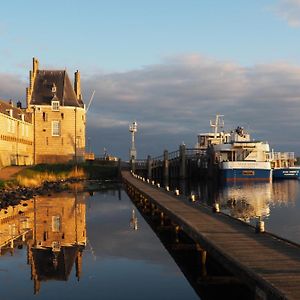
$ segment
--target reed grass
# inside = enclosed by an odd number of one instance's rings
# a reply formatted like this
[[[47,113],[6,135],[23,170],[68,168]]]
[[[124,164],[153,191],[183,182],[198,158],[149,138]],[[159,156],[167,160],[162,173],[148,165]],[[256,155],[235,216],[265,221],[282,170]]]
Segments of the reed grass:
[[[22,171],[17,175],[15,180],[19,186],[28,187],[37,187],[42,185],[45,181],[52,182],[74,178],[85,178],[85,171],[81,168],[75,168],[74,165],[65,165],[59,164],[61,165],[39,165],[28,168]]]

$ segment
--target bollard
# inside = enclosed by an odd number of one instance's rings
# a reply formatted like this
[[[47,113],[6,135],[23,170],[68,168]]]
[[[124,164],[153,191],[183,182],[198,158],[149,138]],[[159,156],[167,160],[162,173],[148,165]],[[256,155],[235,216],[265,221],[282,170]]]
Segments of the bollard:
[[[192,193],[191,192],[190,200],[193,202],[197,201],[196,200],[196,195]]]
[[[166,191],[169,191],[169,189],[170,191],[169,186],[167,186],[165,187]]]
[[[175,195],[179,196],[180,193],[178,189],[175,189]]]
[[[265,232],[264,220],[263,222],[259,216],[259,218],[256,223],[256,227],[255,229],[256,233],[261,233]]]
[[[151,180],[147,179],[147,183],[150,183],[150,181]]]
[[[155,181],[152,181],[152,185],[155,185]]]
[[[213,208],[213,212],[218,213],[220,212],[219,203],[214,203],[213,206],[212,210]]]
[[[160,188],[160,183],[157,183],[157,187]]]
[[[145,182],[145,178],[143,176],[142,180]]]

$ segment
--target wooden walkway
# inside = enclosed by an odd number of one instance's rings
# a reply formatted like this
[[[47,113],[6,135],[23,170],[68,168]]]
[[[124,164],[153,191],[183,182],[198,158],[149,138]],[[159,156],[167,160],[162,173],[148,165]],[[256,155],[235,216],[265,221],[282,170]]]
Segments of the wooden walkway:
[[[255,291],[257,299],[300,299],[300,246],[267,233],[255,233],[254,228],[250,226],[223,214],[213,213],[209,208],[198,206],[195,208],[181,201],[174,195],[133,177],[129,171],[122,171],[123,181],[130,186],[134,187],[137,191],[158,207],[159,210],[163,212],[196,242],[202,245],[208,253]]]

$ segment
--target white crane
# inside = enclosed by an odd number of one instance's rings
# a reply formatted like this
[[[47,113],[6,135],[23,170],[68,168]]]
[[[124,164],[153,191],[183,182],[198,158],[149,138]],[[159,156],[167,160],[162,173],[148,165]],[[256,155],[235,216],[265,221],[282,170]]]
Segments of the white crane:
[[[93,92],[87,107],[86,112],[87,114],[88,112],[88,111],[91,105],[94,98],[95,92],[95,90],[93,90]]]

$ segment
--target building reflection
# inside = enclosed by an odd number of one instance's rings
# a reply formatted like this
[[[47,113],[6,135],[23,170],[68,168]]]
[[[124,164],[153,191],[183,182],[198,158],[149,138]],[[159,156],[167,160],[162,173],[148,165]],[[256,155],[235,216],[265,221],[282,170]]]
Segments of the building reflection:
[[[40,197],[34,200],[35,209],[33,233],[33,238],[29,245],[28,262],[31,266],[31,277],[34,282],[34,294],[39,293],[41,282],[49,280],[60,280],[67,281],[74,264],[76,268],[76,276],[79,281],[82,268],[82,251],[86,244],[86,214],[85,193],[76,194],[66,193],[58,196],[48,197]]]
[[[33,221],[34,211],[34,200],[29,201],[21,201],[21,203],[17,205],[8,207],[0,210],[0,255],[10,252],[13,256],[15,246],[22,247],[25,242],[32,236]]]
[[[75,263],[77,280],[80,279],[82,268],[82,253],[87,241],[86,232],[86,214],[85,193],[61,193],[54,196],[42,196],[38,197],[33,200],[21,202],[19,205],[13,206],[0,210],[0,244],[1,254],[5,254],[8,250],[13,255],[14,247],[27,245],[27,261],[31,268],[31,278],[34,283],[34,294],[38,293],[41,287],[41,282],[51,280],[67,281]]]

